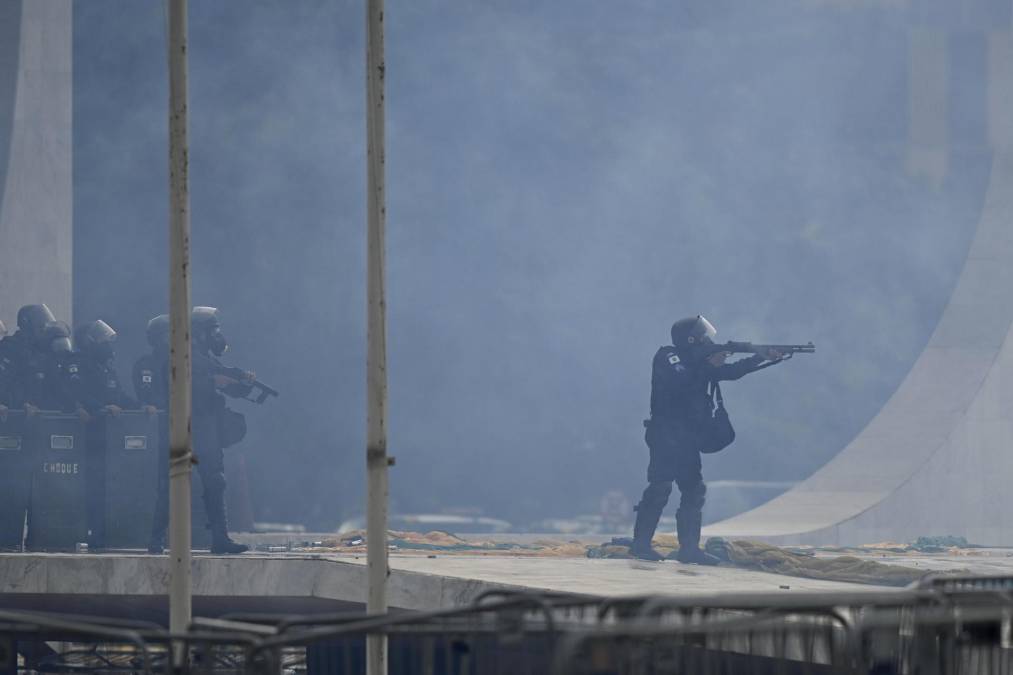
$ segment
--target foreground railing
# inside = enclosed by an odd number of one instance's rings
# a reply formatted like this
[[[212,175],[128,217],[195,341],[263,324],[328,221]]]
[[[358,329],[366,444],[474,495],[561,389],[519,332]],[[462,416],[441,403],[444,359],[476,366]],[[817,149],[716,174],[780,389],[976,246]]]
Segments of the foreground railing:
[[[0,674],[20,672],[253,673],[364,673],[366,635],[387,635],[390,647],[390,672],[394,675],[556,673],[563,675],[597,675],[765,673],[791,675],[807,673],[908,673],[921,675],[1013,673],[1013,578],[935,577],[909,589],[884,593],[743,595],[684,598],[657,596],[610,598],[552,593],[498,592],[482,595],[470,606],[447,610],[369,615],[360,612],[295,616],[237,614],[211,619],[196,619],[185,634],[174,634],[153,623],[25,612],[0,612]]]

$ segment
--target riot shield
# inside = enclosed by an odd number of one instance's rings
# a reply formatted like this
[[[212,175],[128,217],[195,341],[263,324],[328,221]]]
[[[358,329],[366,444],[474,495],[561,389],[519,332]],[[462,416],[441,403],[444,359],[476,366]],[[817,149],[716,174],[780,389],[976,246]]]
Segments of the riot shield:
[[[160,438],[157,416],[139,411],[105,416],[100,420],[104,453],[104,480],[102,506],[103,540],[105,548],[145,548],[150,537],[158,486]]]
[[[87,470],[84,423],[75,415],[46,412],[37,414],[27,420],[28,437],[30,444],[29,453],[32,459],[32,477],[29,507],[27,547],[33,550],[74,550],[77,544],[86,541],[88,533],[87,527],[85,475]]]
[[[29,444],[25,431],[25,412],[8,412],[5,420],[0,419],[0,549],[21,549],[26,513],[30,491],[32,467],[29,450]]]

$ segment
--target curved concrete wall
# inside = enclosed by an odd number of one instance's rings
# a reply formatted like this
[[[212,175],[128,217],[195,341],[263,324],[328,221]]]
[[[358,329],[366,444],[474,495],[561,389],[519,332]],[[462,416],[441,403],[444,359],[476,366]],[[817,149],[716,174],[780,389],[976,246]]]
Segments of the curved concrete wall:
[[[1013,471],[1013,241],[1013,37],[1008,29],[980,34],[986,55],[982,76],[986,84],[981,141],[993,154],[990,182],[977,231],[960,278],[930,342],[898,390],[863,432],[830,462],[803,483],[761,507],[706,528],[707,535],[763,538],[781,543],[856,544],[886,540],[903,541],[927,534],[956,534],[982,544],[1013,545],[1013,493],[1008,484]],[[920,29],[912,41],[912,147],[908,167],[936,181],[952,167],[948,159],[954,140],[944,136],[947,125],[929,119],[949,104],[933,77],[945,77],[947,39],[935,39]],[[924,101],[917,98],[919,92],[928,92]]]
[[[11,0],[10,2],[0,3],[0,209],[2,209],[3,197],[8,161],[10,142],[14,116],[14,106],[17,77],[19,49],[20,44],[21,0]]]
[[[11,329],[18,306],[28,303],[47,302],[59,318],[71,321],[72,245],[72,0],[4,0],[0,19],[0,163],[0,275],[0,317]],[[11,121],[5,125],[5,111]]]

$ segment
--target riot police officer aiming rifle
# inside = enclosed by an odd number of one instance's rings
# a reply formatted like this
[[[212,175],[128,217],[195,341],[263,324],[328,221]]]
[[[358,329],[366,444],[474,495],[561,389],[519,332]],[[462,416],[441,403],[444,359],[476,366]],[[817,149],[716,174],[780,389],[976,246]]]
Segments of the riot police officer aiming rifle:
[[[212,537],[212,553],[236,554],[246,551],[248,547],[229,539],[225,497],[226,486],[223,449],[240,441],[245,435],[245,417],[226,407],[225,397],[246,398],[254,391],[261,390],[260,403],[268,394],[263,393],[266,388],[277,395],[276,391],[260,383],[252,372],[226,367],[218,359],[228,350],[228,343],[221,329],[218,310],[212,307],[194,307],[192,314],[193,358],[193,441],[203,488],[203,495]]]
[[[268,396],[277,396],[278,392],[260,382],[252,372],[225,366],[219,359],[228,349],[228,342],[222,332],[218,309],[211,307],[194,307],[191,315],[193,412],[192,423],[194,453],[202,486],[202,494],[212,536],[211,552],[221,554],[237,554],[247,551],[248,547],[229,539],[225,496],[226,484],[223,449],[240,441],[245,434],[245,417],[226,406],[225,397],[244,398],[260,403]],[[153,352],[139,360],[134,369],[135,390],[141,399],[164,408],[168,406],[168,381],[167,364],[169,345],[169,315],[159,315],[148,323],[148,340]],[[163,552],[168,516],[167,481],[161,477],[149,553],[156,554]],[[167,434],[163,432],[161,465],[165,468],[167,461]]]
[[[636,517],[631,553],[638,558],[657,561],[663,558],[652,546],[652,538],[675,481],[680,491],[680,501],[676,516],[679,547],[676,559],[684,563],[716,565],[719,561],[699,548],[706,489],[702,476],[701,453],[716,452],[734,440],[734,433],[725,411],[718,384],[723,381],[735,381],[748,374],[787,360],[797,353],[814,353],[814,345],[763,345],[741,342],[714,344],[715,328],[705,317],[699,315],[675,321],[671,329],[671,345],[660,347],[653,359],[650,419],[645,420],[645,439],[649,448],[648,485],[639,504],[635,507]],[[731,363],[724,362],[733,353],[749,353],[753,356]]]

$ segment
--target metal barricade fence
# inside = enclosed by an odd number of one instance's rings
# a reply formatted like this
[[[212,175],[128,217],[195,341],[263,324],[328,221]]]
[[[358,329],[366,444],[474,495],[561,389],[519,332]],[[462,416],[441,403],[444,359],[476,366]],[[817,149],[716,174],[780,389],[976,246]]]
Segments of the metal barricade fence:
[[[0,611],[0,675],[21,671],[169,672],[170,644],[181,645],[188,657],[176,673],[324,674],[363,673],[362,642],[367,634],[386,634],[390,642],[390,675],[481,675],[554,673],[580,675],[723,675],[727,674],[1002,675],[1013,672],[1011,625],[1013,604],[1002,580],[951,580],[884,594],[766,595],[688,599],[655,597],[610,599],[559,594],[497,593],[481,597],[469,607],[429,612],[404,612],[370,616],[360,612],[302,616],[235,615],[218,619],[196,619],[187,634],[174,635],[153,623]],[[20,650],[20,664],[10,656]]]

